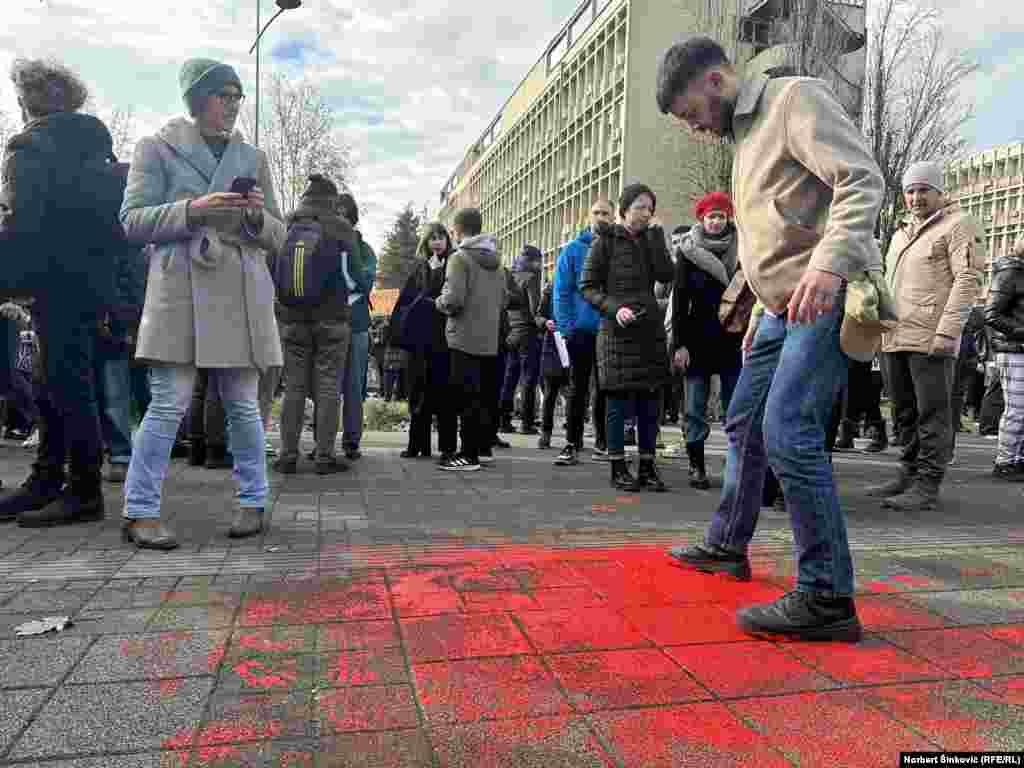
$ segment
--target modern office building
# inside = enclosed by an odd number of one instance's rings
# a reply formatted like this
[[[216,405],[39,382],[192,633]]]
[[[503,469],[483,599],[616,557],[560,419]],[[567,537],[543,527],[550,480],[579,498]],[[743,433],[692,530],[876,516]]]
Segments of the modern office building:
[[[642,180],[658,195],[658,214],[668,227],[691,221],[693,201],[706,190],[697,190],[692,164],[700,157],[690,136],[669,118],[659,114],[655,99],[655,76],[661,55],[672,43],[699,31],[710,9],[731,9],[715,25],[733,37],[738,60],[763,72],[786,64],[786,14],[792,12],[791,0],[584,0],[547,46],[544,52],[441,189],[439,218],[448,225],[461,207],[479,207],[483,213],[486,230],[497,234],[506,263],[527,243],[541,248],[549,268],[560,249],[586,224],[591,201],[602,195],[615,201],[624,185]],[[863,2],[824,3],[850,11],[828,13],[844,36],[844,54],[835,59],[843,62],[848,53],[861,62],[844,68],[844,79],[857,86],[837,90],[853,111],[859,111],[864,55]]]
[[[989,149],[951,162],[947,167],[947,194],[977,218],[985,228],[986,251],[990,266],[992,260],[1009,254],[1016,240],[1024,235],[1024,143],[1017,142]]]

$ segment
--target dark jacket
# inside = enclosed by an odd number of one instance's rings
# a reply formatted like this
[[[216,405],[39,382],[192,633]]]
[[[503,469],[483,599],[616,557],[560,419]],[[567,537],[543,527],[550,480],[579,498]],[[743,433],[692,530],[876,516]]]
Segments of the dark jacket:
[[[701,375],[712,375],[727,371],[739,370],[742,366],[741,349],[743,334],[726,333],[719,319],[719,309],[726,286],[679,251],[676,262],[674,286],[672,292],[672,352],[685,347],[690,354],[690,364],[686,374]]]
[[[507,342],[509,349],[523,350],[531,338],[540,334],[536,321],[541,298],[541,289],[540,252],[531,248],[518,256],[508,277],[507,290],[508,297],[507,306],[509,317],[509,331]]]
[[[992,347],[994,352],[1024,353],[1024,257],[1010,256],[997,260],[993,266],[993,275],[985,311],[986,324],[992,329]]]
[[[559,331],[567,338],[577,331],[594,334],[599,330],[601,317],[597,310],[584,299],[579,288],[585,262],[593,241],[594,236],[589,228],[582,231],[575,240],[566,245],[558,257],[555,276],[554,309],[555,318]]]
[[[985,342],[981,340],[985,333],[986,325],[983,305],[976,304],[970,311],[963,331],[959,357],[962,363],[977,364],[980,358],[982,348]]]
[[[540,304],[536,318],[537,327],[543,334],[541,365],[542,375],[546,378],[565,378],[568,374],[568,370],[562,367],[556,346],[553,333],[548,331],[546,327],[548,320],[553,320],[553,284],[549,282],[542,291]]]
[[[102,313],[113,298],[114,255],[110,246],[115,228],[120,229],[116,209],[110,211],[110,222],[100,222],[89,206],[88,190],[71,189],[76,169],[81,167],[84,159],[93,157],[112,158],[112,138],[106,126],[94,116],[75,113],[57,113],[29,122],[22,132],[12,137],[5,146],[0,189],[0,286],[7,280],[17,280],[12,270],[35,275],[31,282],[40,282],[48,288],[42,297],[55,308],[88,307]],[[78,204],[80,211],[69,206]]]
[[[448,254],[441,259],[438,269],[431,268],[429,260],[422,260],[407,280],[400,294],[392,313],[392,324],[403,346],[412,353],[418,350],[428,350],[447,351],[445,332],[447,317],[436,309],[432,302],[440,296],[444,283]]]
[[[98,351],[102,354],[117,356],[129,355],[134,348],[145,301],[146,281],[149,264],[147,249],[140,249],[135,245],[130,245],[117,253],[115,268],[115,299],[104,318],[100,330]]]
[[[342,272],[340,252],[338,258],[338,279],[334,290],[327,295],[319,305],[307,307],[286,306],[275,301],[275,310],[279,322],[283,324],[304,324],[327,322],[350,324],[353,313],[348,301],[349,292]],[[338,215],[328,199],[320,198],[302,199],[286,222],[288,226],[305,219],[315,219],[320,225],[324,235],[338,241],[341,250],[352,254],[358,246],[357,234],[347,221]],[[273,254],[270,261],[278,258],[280,254]],[[274,273],[273,263],[270,272]]]
[[[661,386],[668,373],[664,320],[653,291],[656,282],[667,282],[673,278],[673,267],[666,246],[664,234],[660,227],[651,228],[635,238],[621,224],[600,229],[587,258],[580,286],[584,298],[601,313],[602,319],[597,345],[597,359],[602,389],[612,392],[649,392]],[[622,306],[645,312],[644,316],[628,327],[620,327],[614,316]]]

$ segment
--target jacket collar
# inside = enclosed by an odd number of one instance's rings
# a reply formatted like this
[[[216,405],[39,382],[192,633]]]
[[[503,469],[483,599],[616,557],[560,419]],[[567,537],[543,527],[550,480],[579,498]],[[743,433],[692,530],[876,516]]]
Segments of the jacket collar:
[[[219,168],[231,165],[225,162],[232,155],[238,152],[244,141],[238,130],[234,131],[223,156],[219,163],[201,134],[196,124],[191,120],[181,117],[173,119],[158,132],[158,136],[166,143],[186,162],[191,166],[212,186]],[[233,179],[217,179],[218,183],[230,183]]]
[[[759,105],[762,95],[770,79],[768,76],[762,74],[742,80],[734,110],[734,120],[739,117],[749,117],[755,114]]]

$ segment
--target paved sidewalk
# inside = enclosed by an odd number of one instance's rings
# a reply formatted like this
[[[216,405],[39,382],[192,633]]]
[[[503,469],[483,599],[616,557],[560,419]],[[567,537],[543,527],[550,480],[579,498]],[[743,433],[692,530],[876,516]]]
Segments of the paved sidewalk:
[[[609,491],[603,463],[558,470],[523,437],[486,472],[447,476],[428,462],[399,460],[402,435],[369,435],[366,455],[348,475],[274,477],[273,527],[263,538],[237,543],[226,539],[232,492],[230,473],[173,466],[165,507],[185,546],[174,553],[133,552],[118,543],[118,493],[110,493],[107,522],[41,531],[0,527],[0,765],[105,768],[156,766],[379,766],[585,768],[592,766],[888,766],[907,750],[1024,749],[1024,523],[1020,521],[1021,486],[998,484],[987,477],[993,444],[964,437],[939,510],[914,518],[895,519],[863,496],[863,487],[895,469],[894,455],[838,454],[836,464],[856,556],[860,615],[870,635],[858,646],[753,641],[735,630],[735,608],[783,594],[792,576],[791,539],[784,516],[765,509],[753,550],[755,577],[750,585],[679,569],[664,554],[665,544],[697,540],[718,496],[686,489],[683,463],[665,464],[670,494],[628,496]],[[16,639],[12,628],[26,621],[52,615],[71,615],[74,625],[58,635]],[[9,487],[27,470],[27,452],[0,445],[0,476]]]

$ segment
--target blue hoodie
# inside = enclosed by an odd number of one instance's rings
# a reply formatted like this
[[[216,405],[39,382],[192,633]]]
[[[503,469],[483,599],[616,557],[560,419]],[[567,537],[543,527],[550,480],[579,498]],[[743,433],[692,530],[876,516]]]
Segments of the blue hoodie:
[[[579,288],[579,284],[587,257],[593,240],[593,233],[587,228],[582,231],[578,237],[564,248],[558,258],[554,282],[554,312],[557,329],[565,338],[577,331],[596,334],[600,328],[601,317],[597,310],[584,299]]]

